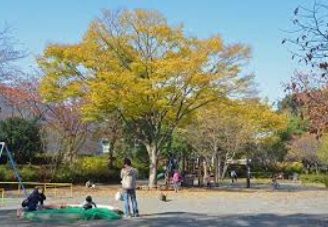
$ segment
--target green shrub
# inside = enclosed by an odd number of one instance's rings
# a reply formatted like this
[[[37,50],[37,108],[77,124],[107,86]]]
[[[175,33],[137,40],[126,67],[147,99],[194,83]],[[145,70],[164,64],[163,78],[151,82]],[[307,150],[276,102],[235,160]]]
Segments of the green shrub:
[[[69,183],[73,182],[74,177],[74,173],[71,169],[70,167],[66,166],[61,166],[56,172],[52,179],[52,182],[58,182]]]
[[[303,171],[303,164],[299,162],[288,162],[285,167],[284,172],[289,173],[287,174],[296,173],[301,174]]]
[[[148,177],[149,173],[149,168],[148,164],[143,163],[139,162],[134,162],[132,166],[138,170],[138,178],[141,179],[146,179]]]
[[[102,175],[106,175],[108,171],[108,162],[107,158],[102,156],[103,157],[84,157],[79,159],[75,165],[75,167],[76,169],[81,171],[80,175],[87,175],[85,176],[91,175],[89,176]]]
[[[324,183],[326,188],[328,188],[328,177],[327,176],[323,179],[323,183]]]
[[[4,181],[5,176],[6,178],[7,173],[7,169],[5,165],[1,165],[0,168],[0,181]]]
[[[24,166],[19,170],[22,178],[24,182],[31,181],[35,181],[39,182],[40,181],[40,177],[39,172],[40,174],[40,168],[39,168],[35,166],[27,165],[28,166]]]
[[[251,176],[257,178],[271,178],[272,176],[272,172],[251,172]]]
[[[279,162],[281,163],[277,163],[276,170],[276,172],[282,172],[288,175],[292,174],[293,173],[299,173],[299,174],[303,172],[303,164],[299,162]]]
[[[22,178],[23,181],[31,181],[42,182],[41,176],[42,176],[39,166],[26,165],[24,166],[19,166],[18,169],[19,173]],[[5,181],[16,182],[17,180],[14,171],[10,165],[4,165],[0,166],[0,181]]]
[[[321,183],[325,184],[326,187],[328,187],[328,175],[324,174],[310,174],[306,175],[301,175],[301,181],[304,183]]]
[[[7,165],[1,165],[0,168],[0,181],[16,181],[16,176],[15,178],[14,171]]]
[[[72,165],[63,165],[59,167],[54,175],[51,175],[51,169],[49,165],[28,165],[18,166],[20,175],[22,176],[23,181],[44,182],[56,182],[79,183],[84,183],[89,180],[91,180],[97,183],[102,183],[106,184],[111,183],[120,183],[120,171],[121,167],[114,167],[110,169],[108,167],[108,161],[106,156],[97,157],[81,157]],[[17,181],[14,172],[11,167],[12,166],[8,165],[0,165],[0,181]],[[135,166],[139,171],[139,175],[141,168],[141,173],[145,175],[148,174],[148,169],[144,170],[145,166],[137,162]]]
[[[61,166],[57,171],[55,175],[52,180],[54,182],[65,182],[80,183],[84,183],[89,180],[99,183],[115,183],[119,182],[120,178],[120,173],[119,175],[120,169],[116,168],[109,169],[108,166],[107,157],[102,156],[100,157],[82,157],[77,160],[72,166]]]
[[[102,156],[98,157],[84,157],[78,160],[78,161],[75,165],[76,174],[82,181],[83,182],[90,180],[97,182],[107,183],[111,183],[111,181],[115,181],[116,182],[119,178],[119,169],[114,167],[111,169],[108,168],[108,160],[106,156]]]

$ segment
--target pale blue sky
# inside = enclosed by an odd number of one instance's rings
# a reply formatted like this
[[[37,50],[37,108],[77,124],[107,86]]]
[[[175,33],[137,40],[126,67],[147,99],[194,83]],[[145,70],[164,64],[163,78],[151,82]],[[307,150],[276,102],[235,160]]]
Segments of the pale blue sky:
[[[165,0],[159,1],[123,0],[119,1],[111,0],[55,0],[51,1],[39,0],[0,0],[0,27],[6,23],[13,27],[13,32],[15,36],[30,53],[29,57],[19,63],[24,69],[31,69],[35,67],[35,56],[39,55],[47,44],[56,42],[65,43],[74,43],[80,40],[92,20],[100,14],[101,9],[137,8],[156,9],[163,13],[172,25],[183,23],[188,34],[200,37],[206,37],[218,33],[222,35],[226,42],[238,42],[248,44],[252,48],[253,58],[247,70],[255,73],[261,96],[268,97],[271,101],[275,101],[284,95],[281,82],[288,81],[297,66],[291,59],[290,54],[280,42],[286,34],[280,30],[290,28],[293,10],[300,4],[312,6],[313,0],[213,0],[191,1]]]

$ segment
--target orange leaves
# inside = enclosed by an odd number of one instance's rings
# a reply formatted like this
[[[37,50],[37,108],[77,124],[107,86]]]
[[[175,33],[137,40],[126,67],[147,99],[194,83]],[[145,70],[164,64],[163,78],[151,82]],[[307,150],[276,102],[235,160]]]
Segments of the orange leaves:
[[[25,87],[21,86],[22,87],[9,87],[5,85],[1,84],[0,85],[0,96],[2,96],[8,102],[12,105],[19,108],[28,107],[30,106],[30,103],[31,101],[36,102],[40,102],[39,97],[40,96],[34,96],[34,94],[28,92]]]

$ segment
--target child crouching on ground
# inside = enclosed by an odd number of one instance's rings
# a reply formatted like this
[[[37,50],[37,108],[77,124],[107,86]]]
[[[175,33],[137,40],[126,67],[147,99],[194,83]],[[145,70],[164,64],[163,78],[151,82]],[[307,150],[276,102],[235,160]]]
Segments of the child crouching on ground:
[[[97,208],[96,204],[92,201],[92,197],[91,196],[87,196],[85,200],[85,201],[82,206],[84,208],[82,209],[89,210],[87,209]]]

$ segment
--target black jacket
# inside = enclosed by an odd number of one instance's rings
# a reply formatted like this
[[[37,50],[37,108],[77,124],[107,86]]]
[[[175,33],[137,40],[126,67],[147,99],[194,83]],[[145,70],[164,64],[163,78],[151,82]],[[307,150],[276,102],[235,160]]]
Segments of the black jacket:
[[[37,208],[38,202],[39,204],[39,201],[42,206],[43,202],[46,198],[44,194],[43,193],[39,193],[38,190],[34,190],[28,197],[27,199],[23,201],[22,205],[23,207],[27,207],[29,211],[35,211]]]

